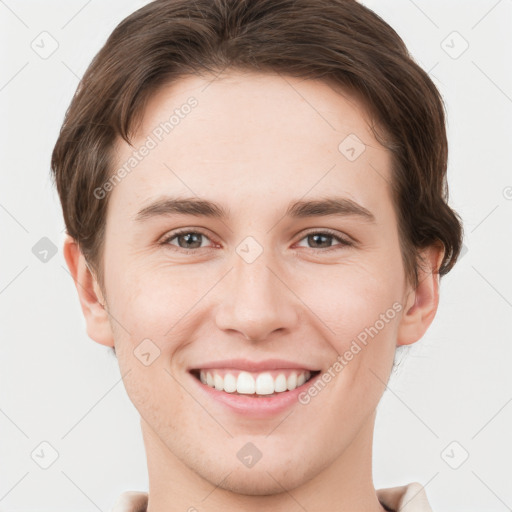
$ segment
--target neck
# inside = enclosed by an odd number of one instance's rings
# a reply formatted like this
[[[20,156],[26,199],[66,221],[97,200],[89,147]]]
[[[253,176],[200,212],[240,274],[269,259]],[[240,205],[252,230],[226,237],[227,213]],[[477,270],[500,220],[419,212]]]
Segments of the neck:
[[[239,494],[230,490],[229,475],[222,475],[218,482],[210,482],[202,477],[174,455],[145,421],[141,419],[141,424],[148,462],[149,494],[147,512],[198,511],[219,512],[227,510],[240,509],[246,512],[259,512],[263,509],[270,509],[274,512],[288,512],[292,510],[314,512],[329,510],[340,512],[352,512],[356,510],[364,512],[381,512],[385,510],[379,502],[373,485],[371,468],[373,432],[375,411],[367,420],[357,435],[333,463],[325,467],[312,478],[291,489],[284,489],[272,494],[258,495]],[[301,470],[298,468],[286,468],[286,471]],[[276,483],[274,478],[272,485]]]

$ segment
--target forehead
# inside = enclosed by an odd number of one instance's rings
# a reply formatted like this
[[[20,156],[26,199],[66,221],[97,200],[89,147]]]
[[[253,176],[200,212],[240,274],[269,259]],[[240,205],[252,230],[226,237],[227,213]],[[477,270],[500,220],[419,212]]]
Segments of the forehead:
[[[195,144],[205,141],[202,147],[212,150],[209,140],[225,139],[226,143],[257,141],[265,141],[265,148],[284,151],[280,143],[306,139],[312,141],[302,149],[314,149],[324,140],[326,149],[338,151],[338,145],[332,146],[341,136],[353,133],[372,145],[376,142],[369,128],[370,119],[362,103],[354,94],[320,80],[307,80],[283,75],[233,71],[216,76],[185,76],[171,83],[159,87],[146,103],[140,135],[144,136],[152,132],[175,115],[172,121],[172,137],[168,137],[169,143],[180,138],[180,134],[195,138]],[[279,134],[281,138],[274,144],[269,144],[272,134]],[[203,137],[211,128],[215,128],[208,138]],[[327,131],[335,132],[332,137],[325,137]],[[194,101],[195,106],[189,109],[186,104]],[[221,155],[223,146],[217,148],[217,153]],[[237,156],[230,153],[230,158]]]
[[[370,119],[362,104],[354,95],[319,80],[308,80],[282,75],[239,72],[232,71],[218,76],[187,76],[160,87],[147,101],[140,127],[131,147],[119,139],[116,148],[117,166],[121,167],[144,146],[150,147],[129,172],[129,176],[115,187],[111,200],[122,194],[135,203],[143,202],[147,197],[166,192],[209,197],[213,194],[220,199],[224,198],[231,203],[257,197],[267,200],[271,197],[299,198],[308,194],[323,195],[334,191],[369,206],[389,199],[390,153],[377,142],[369,126]]]

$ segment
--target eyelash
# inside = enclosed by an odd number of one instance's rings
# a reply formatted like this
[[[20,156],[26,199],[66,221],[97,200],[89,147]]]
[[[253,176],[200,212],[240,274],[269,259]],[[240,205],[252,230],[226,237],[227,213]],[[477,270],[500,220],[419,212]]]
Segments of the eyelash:
[[[305,233],[303,237],[299,241],[299,242],[311,235],[321,235],[331,237],[340,243],[340,245],[326,248],[308,248],[315,252],[329,252],[337,249],[338,248],[349,247],[355,244],[351,241],[341,237],[334,232],[328,229],[325,229],[321,231],[312,231]],[[171,246],[170,241],[184,234],[199,234],[209,239],[211,238],[205,233],[200,230],[184,229],[173,232],[159,243],[162,245]],[[205,248],[200,248],[186,249],[173,245],[173,250],[177,250],[179,252],[183,252],[188,253],[197,251]]]

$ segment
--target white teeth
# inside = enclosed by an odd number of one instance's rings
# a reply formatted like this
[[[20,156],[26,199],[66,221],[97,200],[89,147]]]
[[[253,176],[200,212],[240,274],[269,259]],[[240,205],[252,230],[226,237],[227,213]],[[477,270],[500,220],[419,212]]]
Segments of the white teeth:
[[[223,379],[220,375],[216,374],[214,374],[214,385],[217,390],[221,390],[222,391],[224,389],[223,384]]]
[[[266,395],[270,395],[292,390],[304,384],[311,376],[310,371],[292,371],[287,378],[284,373],[280,373],[274,378],[270,372],[264,372],[254,375],[245,371],[240,371],[236,377],[233,373],[227,373],[223,376],[216,370],[205,371],[201,370],[199,376],[202,383],[218,390],[230,393]]]
[[[297,386],[297,374],[295,373],[291,373],[293,374],[290,374],[287,380],[287,388],[288,390],[292,390],[296,388]]]
[[[274,393],[274,380],[271,375],[272,374],[268,373],[262,373],[257,376],[256,383],[256,393],[260,395],[266,395]]]
[[[275,392],[280,392],[287,391],[287,382],[286,378],[284,374],[279,374],[275,380],[274,384],[275,388]]]
[[[235,392],[237,389],[237,379],[231,374],[229,373],[225,375],[224,380],[224,391],[231,393]]]
[[[254,379],[250,373],[241,371],[238,377],[237,384],[237,392],[243,394],[255,394],[255,383]]]

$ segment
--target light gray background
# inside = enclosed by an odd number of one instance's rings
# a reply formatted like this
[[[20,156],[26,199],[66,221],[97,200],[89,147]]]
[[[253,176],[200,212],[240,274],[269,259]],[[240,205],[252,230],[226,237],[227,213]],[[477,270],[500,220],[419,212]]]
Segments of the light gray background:
[[[0,0],[0,123],[1,165],[0,200],[1,241],[0,307],[1,343],[0,374],[0,511],[106,511],[123,490],[147,490],[147,475],[138,415],[126,395],[115,358],[87,337],[77,295],[61,253],[64,227],[57,196],[49,177],[50,157],[65,111],[85,69],[117,24],[147,1],[37,1]],[[377,488],[418,481],[424,484],[434,511],[504,511],[512,508],[512,441],[512,347],[510,329],[512,314],[512,169],[512,72],[510,64],[512,1],[367,0],[363,3],[376,11],[398,31],[421,66],[429,72],[447,103],[450,150],[449,163],[450,204],[464,217],[466,253],[449,275],[441,279],[441,301],[436,319],[425,337],[410,350],[392,379],[379,407],[374,446],[374,480]],[[58,247],[59,253],[42,263],[31,249],[45,236]],[[43,60],[30,44],[50,47],[51,41],[40,33],[46,31],[59,43],[55,53]],[[51,451],[42,441],[46,441],[59,453],[56,461],[46,470],[37,465],[50,461]],[[456,469],[465,456],[470,457]]]

